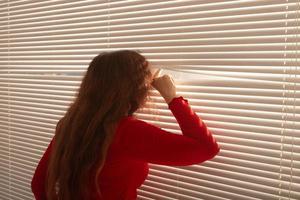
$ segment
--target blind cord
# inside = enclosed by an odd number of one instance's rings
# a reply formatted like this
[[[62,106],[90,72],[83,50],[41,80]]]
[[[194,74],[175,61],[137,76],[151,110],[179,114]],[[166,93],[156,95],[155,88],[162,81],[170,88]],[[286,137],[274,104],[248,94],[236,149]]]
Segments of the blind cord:
[[[280,149],[280,158],[279,171],[279,175],[278,180],[279,178],[279,184],[278,186],[279,188],[278,192],[279,198],[277,199],[281,200],[282,198],[282,167],[283,169],[282,164],[283,157],[284,145],[285,135],[284,135],[286,120],[286,115],[285,115],[287,112],[285,107],[286,99],[286,52],[287,44],[286,46],[287,40],[287,34],[288,16],[288,0],[286,0],[287,5],[285,6],[286,10],[285,15],[285,36],[284,55],[284,60],[283,65],[284,63],[283,70],[283,81],[282,90],[283,88],[282,95],[282,119],[281,126]]]
[[[7,85],[8,89],[7,90],[8,103],[7,107],[8,111],[7,111],[8,117],[7,121],[8,121],[7,127],[8,125],[8,193],[10,194],[8,194],[11,198],[11,194],[12,186],[11,187],[12,180],[11,175],[12,177],[12,166],[11,159],[12,161],[11,155],[12,148],[11,150],[11,103],[10,80],[11,82],[10,77],[10,0],[7,0],[7,61],[8,59],[7,68],[8,81]]]
[[[109,50],[110,46],[110,4],[111,4],[110,0],[107,0],[107,13],[108,11],[107,16],[107,47]]]
[[[296,32],[295,36],[296,44],[295,48],[296,50],[295,59],[294,74],[294,78],[293,97],[293,119],[292,124],[293,122],[292,128],[293,126],[292,133],[292,146],[291,151],[290,174],[289,193],[289,199],[291,198],[291,194],[293,179],[293,164],[294,156],[293,158],[294,146],[294,133],[295,123],[296,117],[295,119],[296,109],[296,84],[298,69],[298,63],[297,59],[298,53],[298,41],[297,43],[298,35],[298,17],[300,7],[299,6],[299,0],[297,1],[296,14]]]

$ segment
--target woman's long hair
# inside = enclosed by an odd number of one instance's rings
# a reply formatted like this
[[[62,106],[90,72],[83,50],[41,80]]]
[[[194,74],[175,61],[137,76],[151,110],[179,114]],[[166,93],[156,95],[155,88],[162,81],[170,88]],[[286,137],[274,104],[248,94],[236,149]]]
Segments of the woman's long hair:
[[[90,189],[95,189],[100,199],[101,193],[99,189],[98,178],[105,161],[107,150],[113,137],[118,121],[123,117],[127,115],[131,115],[141,106],[145,104],[150,87],[150,81],[151,73],[146,58],[136,51],[130,50],[118,50],[120,51],[105,52],[98,55],[91,61],[77,93],[76,98],[67,111],[64,117],[59,121],[57,125],[48,168],[46,185],[47,199],[52,200],[56,199],[63,200],[68,200],[87,199]]]

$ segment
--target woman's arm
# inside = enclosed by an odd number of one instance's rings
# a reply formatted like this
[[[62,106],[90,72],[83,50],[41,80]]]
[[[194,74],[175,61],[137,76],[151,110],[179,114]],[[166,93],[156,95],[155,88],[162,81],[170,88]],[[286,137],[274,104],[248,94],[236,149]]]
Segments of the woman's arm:
[[[120,133],[120,147],[123,153],[132,158],[146,162],[165,165],[182,166],[200,163],[213,158],[218,153],[220,149],[215,139],[204,123],[190,107],[188,101],[181,96],[173,99],[168,105],[180,126],[183,135],[176,134],[163,130],[158,127],[134,118],[121,126],[119,129]]]

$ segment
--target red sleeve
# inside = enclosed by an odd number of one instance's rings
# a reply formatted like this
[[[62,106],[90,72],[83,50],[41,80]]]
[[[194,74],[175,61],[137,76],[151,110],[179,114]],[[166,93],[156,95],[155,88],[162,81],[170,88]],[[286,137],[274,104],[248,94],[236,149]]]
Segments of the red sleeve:
[[[48,199],[46,197],[45,187],[46,175],[48,163],[48,161],[50,154],[53,141],[53,138],[49,145],[41,159],[36,169],[31,182],[31,188],[36,200],[44,200]]]
[[[168,106],[175,117],[182,131],[182,135],[172,133],[164,130],[158,127],[138,119],[134,118],[123,124],[120,128],[120,140],[122,151],[129,156],[135,159],[150,163],[174,166],[182,166],[196,164],[200,163],[213,158],[218,153],[220,149],[215,139],[207,128],[205,124],[190,107],[188,101],[181,96],[172,99]]]

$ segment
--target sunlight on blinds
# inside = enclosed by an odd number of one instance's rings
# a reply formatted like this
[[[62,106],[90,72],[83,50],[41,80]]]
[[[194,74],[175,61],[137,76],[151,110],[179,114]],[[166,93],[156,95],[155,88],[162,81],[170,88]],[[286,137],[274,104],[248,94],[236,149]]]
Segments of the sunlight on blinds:
[[[168,0],[113,0],[69,1],[63,0],[45,1],[1,0],[0,6],[0,199],[6,200],[11,199],[17,200],[34,199],[29,185],[36,166],[53,136],[56,124],[74,99],[75,92],[91,59],[101,52],[123,49],[131,49],[138,50],[149,59],[152,67],[165,69],[163,73],[171,74],[174,78],[179,94],[188,99],[191,106],[207,125],[216,138],[221,148],[220,153],[213,159],[198,165],[183,167],[173,167],[150,164],[150,171],[147,179],[138,191],[139,199],[148,200],[201,200],[223,200],[230,199],[247,200],[300,199],[300,95],[299,91],[300,87],[298,52],[299,28],[299,0]],[[181,133],[180,129],[162,97],[154,89],[145,108],[136,112],[139,118],[177,134]]]

